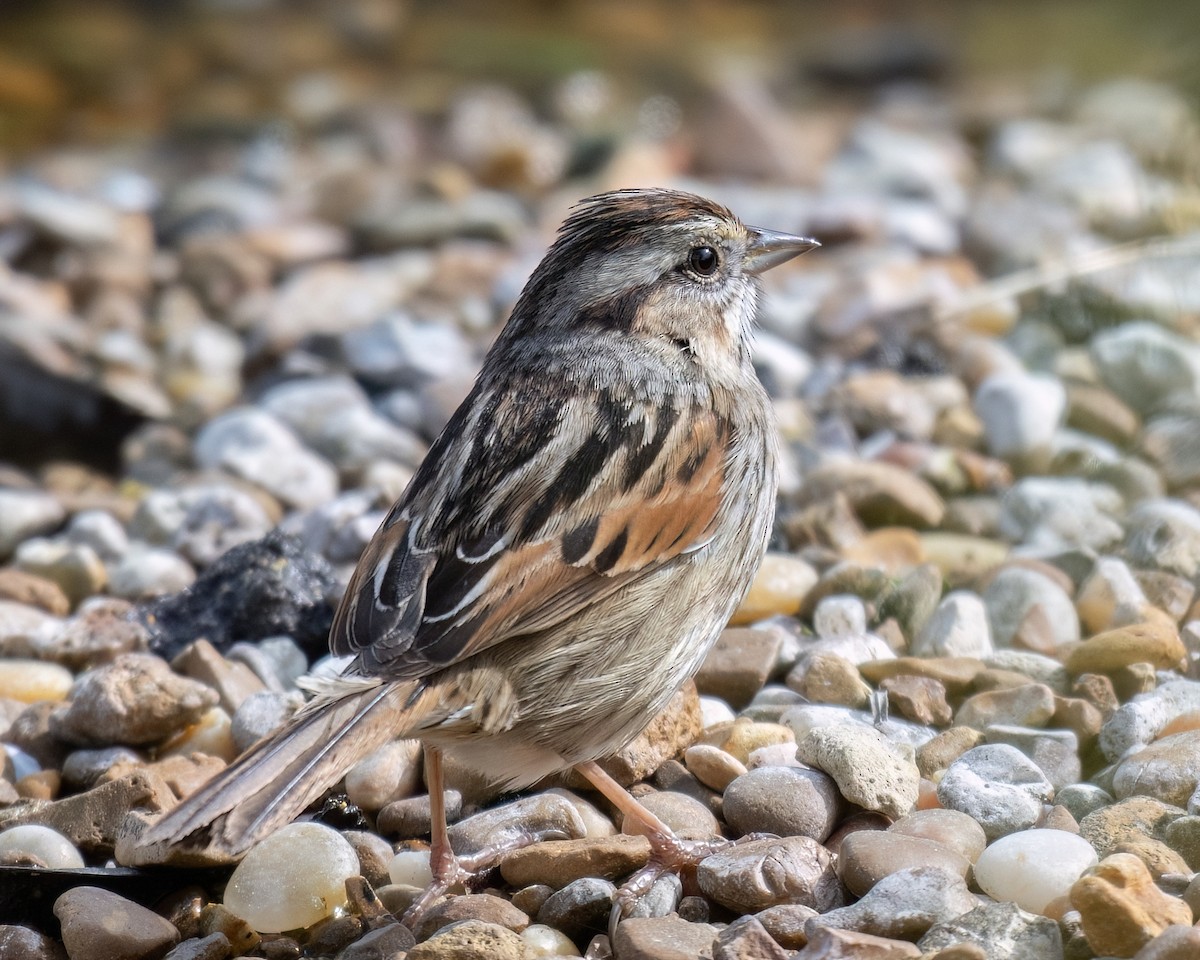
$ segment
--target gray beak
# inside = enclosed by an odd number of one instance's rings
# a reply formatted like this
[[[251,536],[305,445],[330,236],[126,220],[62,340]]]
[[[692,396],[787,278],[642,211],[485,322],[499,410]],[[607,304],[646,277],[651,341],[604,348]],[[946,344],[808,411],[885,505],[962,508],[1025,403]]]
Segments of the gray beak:
[[[755,227],[748,227],[751,239],[743,265],[744,270],[753,275],[757,275],[773,267],[820,246],[816,240]]]

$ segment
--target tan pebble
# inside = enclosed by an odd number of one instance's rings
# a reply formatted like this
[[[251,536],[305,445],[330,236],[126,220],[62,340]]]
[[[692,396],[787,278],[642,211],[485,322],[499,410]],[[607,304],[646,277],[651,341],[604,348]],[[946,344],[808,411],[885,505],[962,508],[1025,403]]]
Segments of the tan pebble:
[[[955,810],[935,808],[914,812],[898,820],[889,828],[889,832],[912,837],[920,837],[934,841],[957,852],[973,864],[986,847],[986,836],[981,826],[969,815]]]
[[[1200,729],[1200,711],[1192,711],[1175,717],[1159,731],[1155,739],[1161,739],[1179,733],[1192,731]]]
[[[1150,836],[1137,836],[1118,843],[1112,852],[1131,854],[1143,862],[1155,879],[1167,874],[1188,874],[1192,872],[1185,859],[1165,843]]]
[[[754,721],[744,718],[740,718],[733,723],[721,748],[744,764],[748,762],[750,753],[761,747],[776,744],[795,742],[795,735],[791,728],[782,724]]]
[[[15,785],[18,794],[22,799],[41,800],[51,800],[58,796],[61,786],[61,774],[55,770],[43,770],[28,775],[17,781]]]
[[[890,525],[932,528],[939,524],[945,512],[944,501],[931,485],[901,466],[878,460],[828,460],[807,474],[804,492],[805,499],[816,500],[837,493],[846,496],[857,514],[865,524],[876,527]]]
[[[1156,621],[1120,627],[1095,635],[1072,650],[1066,660],[1066,668],[1073,674],[1094,673],[1111,674],[1123,667],[1145,661],[1163,669],[1179,669],[1186,658],[1186,651],[1173,624],[1160,620]]]
[[[859,708],[863,707],[869,702],[872,692],[870,686],[863,681],[855,665],[837,654],[826,652],[817,652],[808,657],[803,665],[800,677],[794,679],[794,673],[787,678],[789,685],[813,703],[831,704]]]
[[[926,559],[936,565],[948,583],[960,584],[976,580],[981,575],[1003,563],[1009,552],[1009,545],[1001,541],[985,537],[963,534],[938,532],[921,534]]]
[[[1055,710],[1048,725],[1052,728],[1064,728],[1072,730],[1079,740],[1081,751],[1086,751],[1098,735],[1103,723],[1103,717],[1098,709],[1089,701],[1076,697],[1066,697],[1055,695]]]
[[[198,722],[188,727],[166,744],[163,749],[163,755],[187,755],[193,753],[205,753],[230,763],[239,754],[232,736],[232,721],[228,714],[220,707],[212,707],[202,715]]]
[[[983,730],[994,724],[1028,727],[1043,727],[1054,713],[1055,701],[1053,692],[1047,685],[1027,682],[1027,678],[1021,677],[1021,685],[1005,689],[995,689],[969,697],[961,706],[955,716],[956,724]]]
[[[868,682],[877,685],[888,677],[907,675],[937,679],[943,684],[950,699],[961,697],[972,691],[976,678],[987,667],[981,660],[967,657],[900,657],[893,659],[868,661],[858,665],[859,671]]]
[[[922,725],[944,726],[950,723],[953,713],[946,699],[945,685],[939,680],[929,677],[920,677],[909,675],[902,675],[888,678],[880,682],[880,690],[887,692],[889,704],[897,714]]]
[[[921,956],[921,952],[913,943],[874,935],[870,933],[826,927],[816,927],[803,954],[814,959],[836,960],[840,958],[870,958],[874,960],[913,960]]]
[[[0,696],[26,703],[41,701],[61,702],[65,699],[73,684],[73,677],[70,671],[57,664],[33,660],[11,659],[0,661]]]
[[[1083,930],[1089,945],[1098,956],[1130,957],[1172,924],[1192,924],[1192,913],[1186,903],[1159,890],[1145,864],[1135,855],[1117,852],[1105,858],[1072,886],[1070,894],[1072,905],[1079,911]]]
[[[746,706],[767,681],[776,666],[784,636],[781,630],[765,629],[735,628],[724,629],[694,678],[699,694],[719,697],[736,710]]]
[[[51,580],[14,568],[0,569],[0,600],[12,601],[38,608],[56,616],[64,616],[70,611],[70,601],[59,585]]]
[[[395,740],[378,748],[350,769],[345,776],[346,793],[350,802],[370,812],[376,812],[390,802],[410,797],[416,792],[421,780],[421,747],[418,740]]]
[[[877,566],[893,574],[901,573],[925,561],[925,550],[920,535],[914,530],[904,527],[885,527],[871,531],[857,541],[842,549],[843,558],[864,566]]]
[[[916,749],[916,763],[923,777],[930,778],[944,770],[965,752],[984,742],[984,735],[981,731],[965,726],[956,726],[940,733]]]
[[[574,792],[565,788],[555,787],[544,792],[560,795],[572,804],[585,826],[585,837],[589,839],[596,839],[618,835],[618,830],[610,818],[603,813],[599,808]]]
[[[818,573],[804,560],[784,554],[770,553],[765,556],[753,581],[749,593],[729,622],[734,626],[749,624],[775,614],[795,615],[799,613],[805,597],[818,580]]]
[[[700,782],[714,790],[722,791],[737,777],[747,772],[746,765],[724,750],[707,744],[697,744],[688,748],[684,754],[685,763],[689,770]]]
[[[922,837],[908,836],[890,831],[862,830],[845,837],[838,854],[838,873],[846,887],[860,898],[884,877],[903,869],[925,865],[937,867],[966,879],[972,864],[959,853],[935,841]]]
[[[649,857],[649,842],[642,836],[619,835],[596,840],[590,839],[547,841],[517,850],[504,856],[499,867],[506,883],[520,887],[544,884],[555,889],[560,889],[575,880],[585,877],[597,877],[614,880],[627,876],[646,864]]]

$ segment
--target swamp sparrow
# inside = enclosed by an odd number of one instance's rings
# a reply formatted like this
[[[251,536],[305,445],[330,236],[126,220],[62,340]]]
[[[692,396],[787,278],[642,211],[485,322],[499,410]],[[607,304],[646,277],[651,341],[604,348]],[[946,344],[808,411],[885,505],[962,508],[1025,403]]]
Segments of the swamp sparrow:
[[[633,890],[698,854],[595,764],[630,741],[696,671],[746,592],[767,546],[776,495],[775,433],[769,400],[752,369],[749,344],[761,272],[818,245],[812,240],[745,226],[724,207],[698,196],[667,190],[624,190],[593,197],[577,205],[527,284],[469,394],[362,555],[332,624],[331,650],[354,659],[283,730],[259,743],[147,830],[139,844],[193,847],[232,858],[305,809],[361,758],[392,738],[417,738],[425,747],[433,820],[431,863],[435,881],[418,909],[464,876],[465,865],[449,849],[441,800],[443,752],[511,790],[573,766],[649,836],[652,865]]]

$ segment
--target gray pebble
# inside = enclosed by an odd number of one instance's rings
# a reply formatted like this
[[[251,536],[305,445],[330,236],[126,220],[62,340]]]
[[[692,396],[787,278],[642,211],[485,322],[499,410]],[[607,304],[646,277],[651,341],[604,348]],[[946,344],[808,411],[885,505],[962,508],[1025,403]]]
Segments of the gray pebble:
[[[968,591],[953,591],[943,599],[912,643],[911,653],[915,656],[961,656],[985,659],[993,653],[992,636],[985,605],[978,595]]]
[[[1084,817],[1115,802],[1115,798],[1101,787],[1088,783],[1072,783],[1058,789],[1054,798],[1055,803],[1066,808],[1078,823],[1082,821]]]
[[[380,833],[402,839],[418,838],[430,835],[432,821],[429,795],[421,795],[394,801],[381,809],[377,817],[377,826]],[[462,816],[462,795],[458,790],[448,789],[443,792],[443,800],[447,822],[453,824]]]
[[[592,935],[606,931],[617,888],[609,881],[598,878],[582,878],[572,882],[549,896],[538,911],[537,922],[558,929],[575,941],[588,940]]]
[[[801,836],[743,842],[706,858],[697,867],[697,880],[706,897],[739,912],[754,912],[783,903],[801,903],[823,912],[843,903],[842,886],[836,875],[833,855],[815,840]]]
[[[988,956],[1007,957],[1016,960],[1062,960],[1063,944],[1059,925],[1052,919],[1023,911],[1014,903],[1000,902],[982,904],[956,917],[943,920],[932,927],[917,943],[922,951],[933,953],[956,944],[975,944],[983,948]]]
[[[123,525],[111,514],[103,510],[94,509],[79,512],[72,517],[65,531],[66,538],[71,542],[90,546],[105,564],[111,564],[120,559],[129,547],[129,538]]]
[[[1019,567],[1005,567],[992,579],[983,595],[992,629],[993,640],[998,647],[1008,647],[1025,618],[1033,607],[1040,605],[1052,629],[1056,647],[1078,640],[1080,636],[1079,620],[1072,599],[1051,578],[1032,570]]]
[[[798,737],[796,756],[801,761],[829,773],[844,798],[868,810],[876,810],[895,819],[908,813],[915,805],[918,797],[920,777],[911,746],[894,743],[872,726],[850,724],[843,726],[821,727]]]
[[[1013,832],[1034,827],[1042,812],[1042,805],[1053,797],[1053,787],[1038,767],[1015,747],[1004,744],[986,744],[967,751],[947,768],[937,788],[937,796],[942,806],[966,813],[974,818],[983,828],[989,842]]]
[[[1081,764],[1078,738],[1072,730],[1038,729],[1007,725],[988,725],[985,730],[987,742],[1008,744],[1015,747],[1036,764],[1050,782],[1056,791],[1065,786],[1079,781],[1081,776]]]
[[[1071,477],[1026,477],[1014,484],[1002,499],[998,530],[1006,539],[1044,551],[1081,547],[1103,550],[1120,541],[1123,531],[1116,517],[1124,512],[1124,503],[1120,495],[1108,484],[1095,484]]]
[[[109,579],[108,590],[115,596],[135,601],[150,599],[179,592],[190,586],[196,580],[196,571],[190,563],[173,550],[147,546],[135,543],[115,564],[109,567]]]
[[[490,845],[501,844],[511,838],[520,838],[533,834],[546,838],[577,839],[586,836],[586,826],[573,804],[563,796],[552,794],[540,794],[526,797],[501,806],[482,811],[450,827],[449,834],[452,849],[459,855],[474,853]]]
[[[784,836],[804,836],[823,842],[831,833],[841,812],[842,802],[836,783],[822,771],[798,767],[764,766],[745,773],[731,782],[724,793],[723,812],[725,819],[738,835],[763,832]]]
[[[963,877],[932,866],[919,866],[898,871],[881,879],[855,904],[826,912],[807,921],[804,928],[811,938],[818,928],[827,927],[846,929],[896,939],[915,940],[936,923],[952,920],[975,907],[978,902],[968,889]]]
[[[979,386],[974,399],[975,411],[984,424],[986,441],[990,452],[999,458],[1018,457],[1048,446],[1066,409],[1065,390],[1059,380],[1042,374],[1002,373],[988,378]]]
[[[264,690],[252,694],[245,698],[232,717],[231,733],[235,746],[242,753],[260,739],[281,729],[296,711],[298,697],[274,691]]]

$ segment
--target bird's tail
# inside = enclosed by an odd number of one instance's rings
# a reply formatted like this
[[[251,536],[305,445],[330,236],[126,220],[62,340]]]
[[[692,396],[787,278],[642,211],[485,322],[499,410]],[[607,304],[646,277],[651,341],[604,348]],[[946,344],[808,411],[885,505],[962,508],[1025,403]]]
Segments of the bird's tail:
[[[260,840],[294,818],[337,781],[357,761],[390,740],[402,735],[411,726],[418,686],[417,682],[361,684],[326,694],[304,707],[284,729],[263,739],[143,832],[136,842],[137,860],[152,863],[166,858],[166,850],[211,861],[234,860]]]

